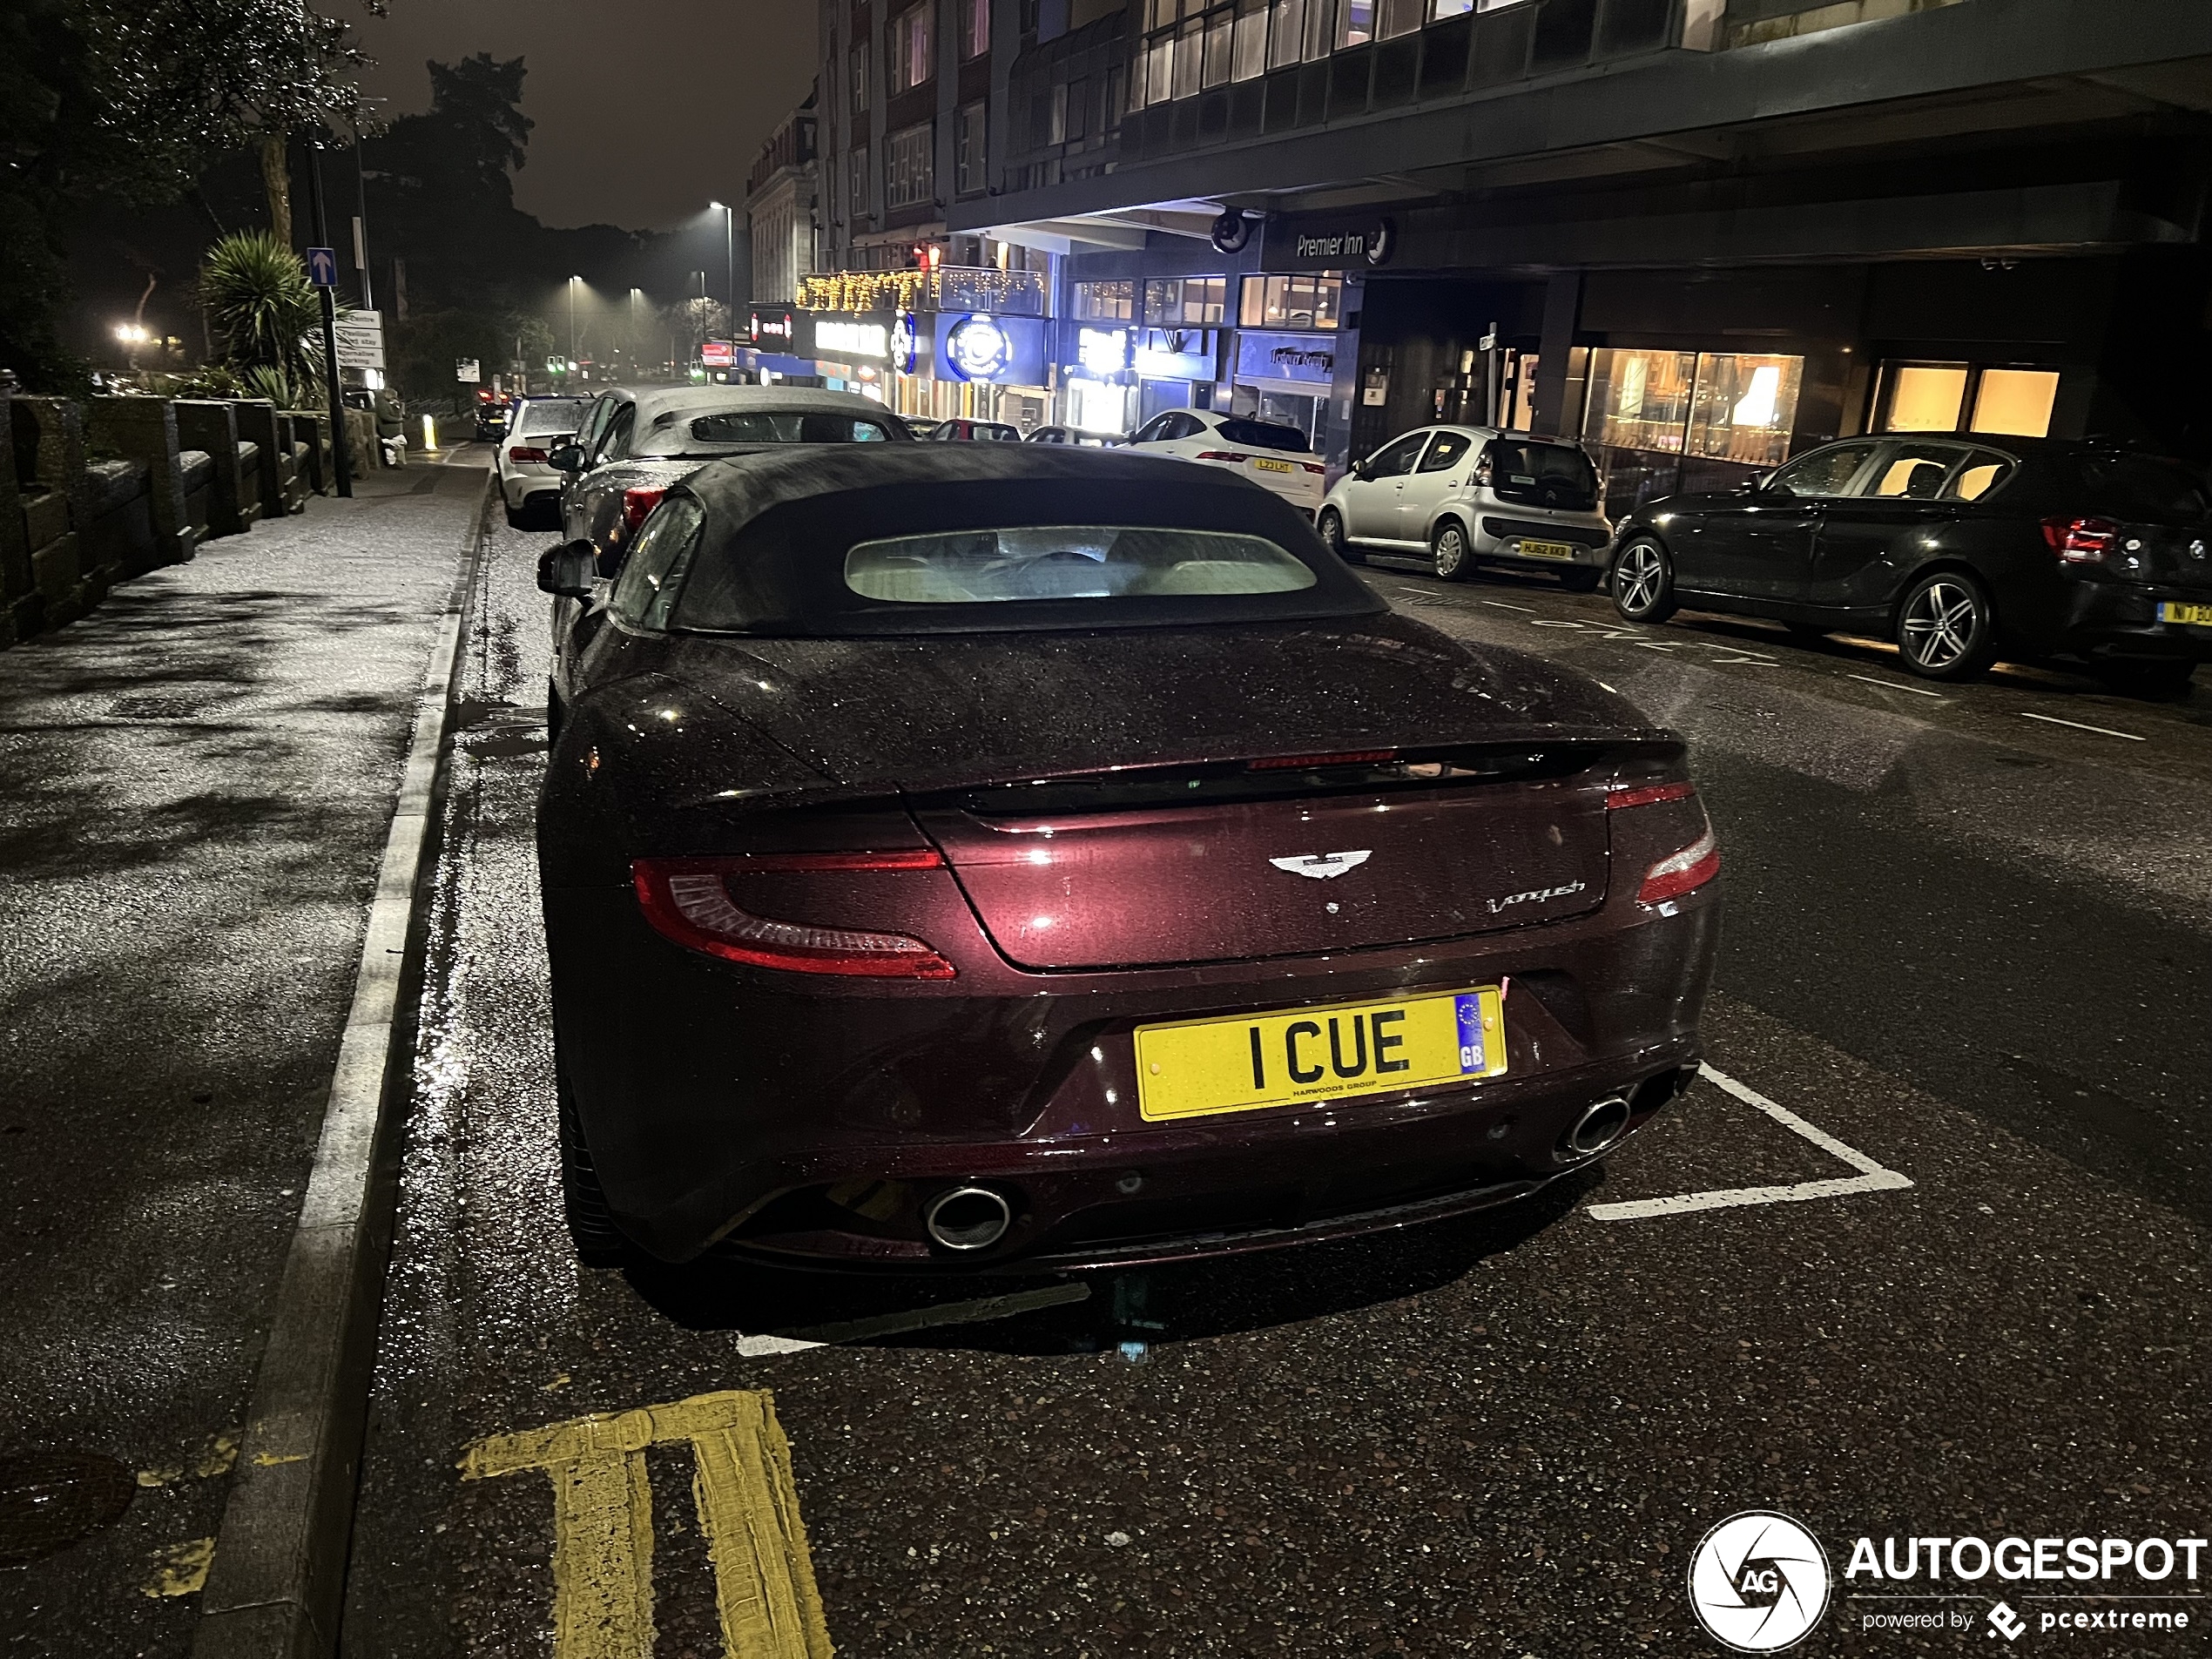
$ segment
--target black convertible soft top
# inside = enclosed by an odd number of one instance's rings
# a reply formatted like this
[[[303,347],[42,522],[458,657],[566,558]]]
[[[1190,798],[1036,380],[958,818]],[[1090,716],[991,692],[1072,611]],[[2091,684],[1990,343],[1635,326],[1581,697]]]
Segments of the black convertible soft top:
[[[832,637],[1305,620],[1373,615],[1387,608],[1318,538],[1302,514],[1277,496],[1225,470],[1156,457],[1064,446],[968,444],[825,445],[742,455],[702,468],[681,486],[705,512],[671,621],[678,631]],[[943,531],[1070,524],[1220,531],[1265,539],[1311,569],[1314,583],[1294,591],[1021,601],[985,605],[890,603],[861,597],[845,582],[845,556],[856,543]]]

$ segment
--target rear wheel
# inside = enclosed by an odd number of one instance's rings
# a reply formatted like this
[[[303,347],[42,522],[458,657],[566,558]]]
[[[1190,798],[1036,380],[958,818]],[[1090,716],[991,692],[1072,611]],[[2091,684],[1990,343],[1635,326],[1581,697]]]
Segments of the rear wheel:
[[[527,509],[518,509],[511,504],[505,507],[506,523],[510,529],[522,529],[529,527],[529,513]]]
[[[1617,612],[1630,622],[1656,624],[1666,620],[1676,610],[1670,563],[1663,549],[1652,540],[1640,538],[1627,543],[1615,560],[1612,570],[1611,597]]]
[[[1585,594],[1595,591],[1602,579],[1603,572],[1596,568],[1575,567],[1560,571],[1560,583],[1568,592]]]
[[[1365,563],[1365,556],[1349,541],[1340,513],[1334,507],[1323,507],[1317,518],[1316,528],[1319,537],[1331,551],[1348,563]]]
[[[565,1083],[556,1069],[562,1193],[565,1223],[578,1259],[585,1266],[597,1269],[620,1268],[631,1259],[631,1246],[613,1221]]]
[[[1474,563],[1465,529],[1455,520],[1447,519],[1434,531],[1432,541],[1433,569],[1440,580],[1453,581],[1463,580],[1472,573]]]
[[[1996,616],[1993,600],[1979,581],[1964,571],[1944,570],[1922,577],[1911,587],[1898,609],[1895,636],[1904,664],[1912,673],[1935,680],[1959,681],[1979,676],[1996,658]]]

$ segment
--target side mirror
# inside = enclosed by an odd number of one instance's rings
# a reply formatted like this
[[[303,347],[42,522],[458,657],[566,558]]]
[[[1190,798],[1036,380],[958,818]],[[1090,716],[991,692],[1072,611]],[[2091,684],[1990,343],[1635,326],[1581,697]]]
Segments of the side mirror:
[[[1372,482],[1376,475],[1371,461],[1364,459],[1354,463],[1352,469],[1355,477],[1362,482]]]
[[[547,463],[556,471],[566,473],[577,473],[583,470],[584,462],[583,452],[578,445],[571,442],[560,443],[548,453]]]
[[[557,596],[589,601],[598,574],[595,548],[590,541],[580,539],[558,544],[539,556],[536,583],[541,591]]]
[[[1737,488],[1739,492],[1749,496],[1757,496],[1765,494],[1770,482],[1771,474],[1756,474],[1740,482]]]

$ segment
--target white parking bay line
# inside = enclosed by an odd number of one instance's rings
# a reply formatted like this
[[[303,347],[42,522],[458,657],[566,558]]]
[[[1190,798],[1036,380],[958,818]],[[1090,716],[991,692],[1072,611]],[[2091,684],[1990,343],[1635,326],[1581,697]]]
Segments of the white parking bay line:
[[[1539,614],[1531,608],[1516,605],[1491,599],[1483,599],[1479,603],[1495,608],[1500,608],[1530,615]]]
[[[2131,741],[2145,741],[2143,738],[2136,734],[2020,710],[2020,717]]]
[[[1860,1172],[1853,1177],[1828,1178],[1789,1185],[1716,1190],[1655,1199],[1593,1204],[1586,1211],[1593,1219],[1608,1221],[1644,1218],[1710,1210],[1833,1197],[1868,1191],[1903,1190],[1915,1184],[1909,1177],[1885,1167],[1802,1117],[1708,1063],[1700,1075]]]
[[[1900,684],[1871,677],[1851,673],[1844,677],[1887,690],[1907,691],[1939,700],[1946,700],[1941,693],[1924,688]]]

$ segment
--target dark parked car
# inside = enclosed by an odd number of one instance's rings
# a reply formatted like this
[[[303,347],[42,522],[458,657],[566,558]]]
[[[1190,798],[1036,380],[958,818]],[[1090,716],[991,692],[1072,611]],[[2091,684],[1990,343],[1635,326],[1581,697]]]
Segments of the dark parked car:
[[[599,553],[603,575],[614,575],[624,543],[669,487],[710,461],[765,445],[861,442],[911,442],[905,422],[880,405],[857,395],[805,388],[711,386],[637,390],[618,388],[604,394],[586,410],[573,442],[549,451],[548,463],[566,476],[559,496],[562,526],[568,538],[590,540]]]
[[[538,825],[570,1224],[587,1259],[691,1258],[711,1246],[824,1267],[995,1269],[1153,1260],[1388,1228],[1521,1197],[1615,1146],[1689,1081],[1718,920],[1717,851],[1676,738],[1595,684],[1526,655],[1457,641],[1382,604],[1287,502],[1223,469],[1063,446],[914,444],[754,455],[700,469],[655,510],[563,680]],[[591,556],[578,546],[545,555],[541,585],[581,596]]]
[[[2132,689],[2168,695],[2185,688],[2195,664],[2212,658],[2212,510],[2202,484],[2180,463],[2099,443],[1906,434],[1845,440],[1812,450],[1731,494],[1675,496],[1652,502],[1624,518],[1616,534],[1611,585],[1615,607],[1631,621],[1661,622],[1680,604],[1777,618],[1803,631],[1855,631],[1894,638],[1905,668],[1932,679],[1961,679],[1978,674],[2000,655],[2079,657]]]

